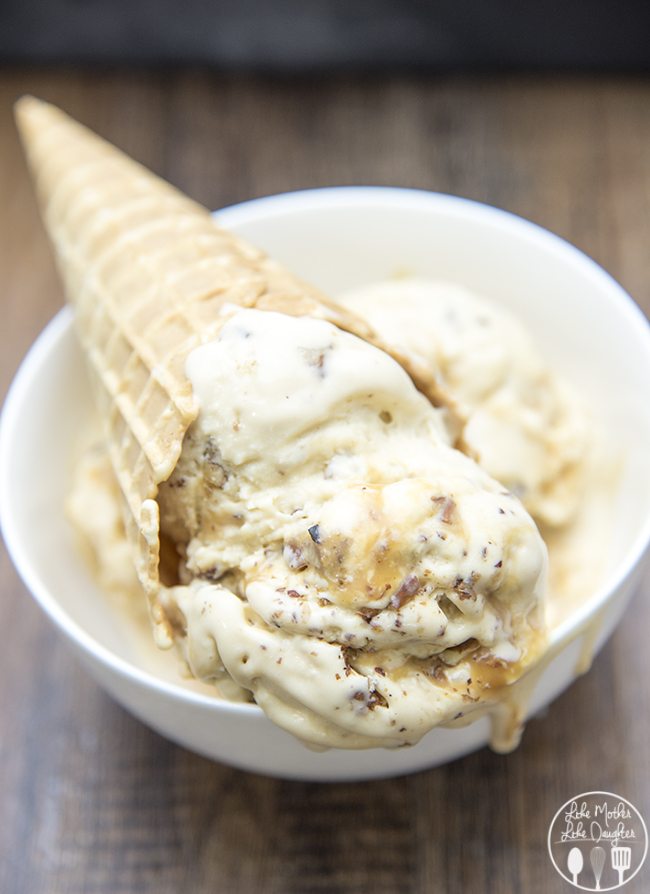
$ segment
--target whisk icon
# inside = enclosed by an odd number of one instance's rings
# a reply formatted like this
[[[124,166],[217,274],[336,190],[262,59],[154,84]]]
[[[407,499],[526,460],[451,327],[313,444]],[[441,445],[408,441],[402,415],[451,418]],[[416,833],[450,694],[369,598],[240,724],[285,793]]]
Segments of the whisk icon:
[[[600,882],[604,867],[606,857],[604,849],[600,846],[596,846],[591,849],[590,856],[590,860],[596,884],[595,890],[601,890]]]

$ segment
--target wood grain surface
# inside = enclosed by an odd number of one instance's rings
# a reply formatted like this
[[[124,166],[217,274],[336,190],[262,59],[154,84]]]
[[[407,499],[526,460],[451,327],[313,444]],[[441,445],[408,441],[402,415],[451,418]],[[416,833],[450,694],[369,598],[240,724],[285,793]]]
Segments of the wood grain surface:
[[[570,890],[549,865],[545,838],[551,816],[568,797],[599,788],[629,797],[650,820],[650,580],[591,671],[529,726],[519,751],[503,758],[485,750],[443,768],[391,781],[349,785],[317,785],[269,780],[213,764],[165,741],[125,713],[88,678],[30,598],[3,550],[0,562],[0,893],[5,894],[276,892],[345,892],[455,894],[478,892],[545,894]],[[229,78],[200,72],[128,73],[0,69],[0,386],[3,394],[23,353],[63,300],[11,120],[11,102],[25,90],[56,102],[206,204],[215,207],[259,195],[312,186],[365,183],[407,185],[460,194],[505,207],[551,228],[595,257],[620,280],[646,311],[650,310],[650,82],[644,80],[404,78],[296,81]],[[641,893],[650,889],[650,864],[624,890]]]

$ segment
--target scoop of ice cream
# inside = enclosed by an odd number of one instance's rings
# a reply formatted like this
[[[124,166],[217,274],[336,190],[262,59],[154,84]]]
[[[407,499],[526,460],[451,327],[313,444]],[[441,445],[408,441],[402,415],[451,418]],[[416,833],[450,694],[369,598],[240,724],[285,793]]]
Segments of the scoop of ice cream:
[[[224,671],[250,692],[274,722],[318,746],[360,747],[412,743],[433,726],[461,716],[491,694],[494,686],[517,678],[530,661],[539,642],[547,551],[534,524],[518,500],[469,458],[451,447],[440,413],[417,391],[403,369],[385,353],[325,322],[254,310],[239,310],[226,320],[217,339],[192,351],[185,367],[201,409],[184,442],[181,458],[171,478],[160,488],[161,530],[181,550],[180,585],[167,590],[167,610],[175,617],[182,648],[194,673],[207,679]]]
[[[391,346],[416,358],[439,376],[441,387],[453,400],[463,424],[462,442],[483,468],[520,498],[537,521],[550,525],[562,525],[573,517],[581,491],[580,469],[585,449],[585,414],[570,390],[549,371],[524,327],[505,310],[455,284],[417,279],[405,279],[374,284],[344,294],[339,301],[366,319]]]
[[[132,558],[131,548],[125,537],[118,486],[102,438],[93,440],[80,455],[75,465],[73,486],[66,501],[66,515],[79,536],[78,541],[90,562],[100,586],[123,604],[134,605],[146,615],[146,604],[143,598]]]

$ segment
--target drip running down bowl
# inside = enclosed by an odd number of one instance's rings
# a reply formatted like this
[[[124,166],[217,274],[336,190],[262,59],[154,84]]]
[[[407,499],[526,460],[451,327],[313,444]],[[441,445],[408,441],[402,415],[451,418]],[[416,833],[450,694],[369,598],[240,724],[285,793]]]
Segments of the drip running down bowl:
[[[506,306],[533,332],[544,358],[586,396],[620,452],[620,473],[606,510],[617,520],[607,544],[606,562],[592,590],[552,632],[550,654],[527,688],[529,717],[550,702],[575,679],[586,650],[595,653],[611,633],[626,608],[641,574],[650,534],[650,327],[634,303],[607,273],[571,245],[535,225],[497,209],[453,197],[410,190],[368,187],[313,190],[253,200],[217,213],[218,222],[265,250],[299,275],[332,294],[403,273],[457,282]],[[71,312],[61,311],[35,342],[16,376],[4,408],[0,436],[0,507],[4,538],[23,581],[94,678],[126,709],[168,738],[206,756],[234,766],[279,777],[329,781],[388,777],[439,765],[485,745],[491,735],[487,716],[463,728],[431,730],[416,746],[394,750],[313,752],[270,722],[256,705],[228,703],[213,696],[207,687],[192,686],[180,678],[174,656],[156,651],[146,630],[140,630],[99,591],[78,550],[62,509],[71,478],[77,437],[93,411],[82,358],[73,333]]]

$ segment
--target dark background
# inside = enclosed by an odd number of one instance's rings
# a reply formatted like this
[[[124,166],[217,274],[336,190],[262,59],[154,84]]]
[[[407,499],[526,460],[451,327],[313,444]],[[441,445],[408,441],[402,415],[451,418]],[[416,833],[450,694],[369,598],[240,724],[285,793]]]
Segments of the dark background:
[[[147,64],[206,64],[226,70],[248,69],[283,72],[404,68],[412,70],[486,70],[539,69],[633,71],[650,70],[650,2],[641,0],[449,0],[211,0],[0,0],[0,62],[75,62]]]

